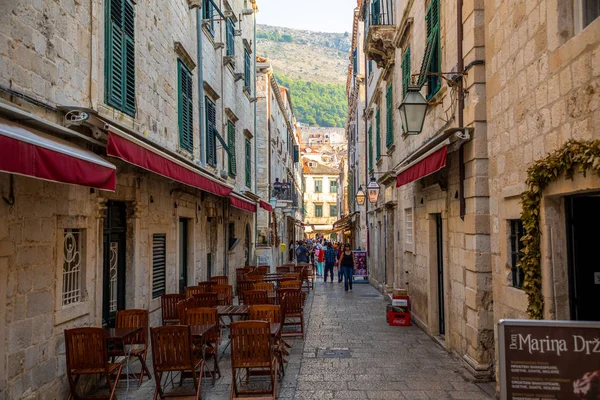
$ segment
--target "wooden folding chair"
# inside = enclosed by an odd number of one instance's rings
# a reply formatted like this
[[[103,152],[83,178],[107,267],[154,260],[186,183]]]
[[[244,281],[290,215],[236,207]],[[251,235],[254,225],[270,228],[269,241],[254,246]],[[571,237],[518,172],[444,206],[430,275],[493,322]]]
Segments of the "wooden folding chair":
[[[228,280],[228,276],[214,276],[213,278],[212,276],[210,281],[217,285],[225,285],[229,284]]]
[[[234,399],[243,396],[269,395],[267,397],[260,396],[260,398],[276,400],[276,391],[277,359],[274,354],[273,342],[271,337],[269,321],[243,321],[233,322],[230,327],[232,370],[232,384],[230,397]],[[249,379],[256,375],[268,376],[268,388],[251,389],[253,382]],[[243,390],[241,382],[248,389]]]
[[[166,294],[161,296],[162,325],[175,324],[179,324],[179,318],[177,312],[177,303],[180,301],[185,299],[185,295],[181,294]]]
[[[177,315],[181,325],[185,324],[185,320],[186,310],[190,308],[196,308],[197,306],[196,300],[192,297],[181,301],[177,304]]]
[[[123,367],[123,363],[109,363],[108,358],[107,342],[105,330],[102,328],[95,328],[89,327],[65,330],[66,369],[70,390],[70,394],[69,399],[81,400],[86,399],[97,399],[102,398],[112,400],[117,398],[115,392]],[[110,392],[109,396],[82,397],[77,394],[77,383],[82,375],[104,375]],[[114,374],[114,382],[110,379]]]
[[[236,268],[236,282],[242,281],[244,279],[244,275],[245,275],[251,271],[251,268],[247,267],[243,267],[245,268]]]
[[[245,304],[245,297],[244,292],[248,290],[253,290],[253,288],[254,282],[252,281],[240,280],[241,281],[237,281],[237,284],[236,293],[238,297],[238,303],[241,304]]]
[[[212,290],[217,293],[218,305],[233,305],[233,289],[232,285],[213,285]]]
[[[193,346],[191,338],[190,327],[185,325],[176,325],[151,328],[152,354],[156,386],[154,394],[154,400],[169,397],[181,397],[193,395],[195,400],[200,400],[201,396],[201,386],[203,373],[204,363],[203,359],[195,360],[193,357]],[[185,372],[192,376],[195,392],[193,393],[165,393],[162,386],[162,377],[165,372],[181,372],[181,381],[186,377]]]
[[[313,271],[311,267],[307,267],[302,269],[302,273],[301,277],[302,281],[302,286],[303,290],[305,287],[309,292],[311,288],[314,289],[314,276]]]
[[[275,295],[275,286],[273,283],[265,282],[258,282],[260,283],[255,283],[253,289],[256,290],[263,290],[267,291],[268,295],[270,294]]]
[[[271,323],[283,323],[281,308],[279,305],[254,305],[249,307],[249,320],[256,320],[267,321]],[[278,373],[282,378],[285,374],[284,364],[288,362],[283,357],[285,353],[286,357],[289,353],[286,349],[287,344],[281,340],[281,329],[279,335],[275,338],[274,349],[275,355],[278,360]]]
[[[221,340],[221,332],[216,308],[204,307],[200,307],[198,308],[191,308],[186,310],[186,318],[185,323],[188,325],[206,325],[213,324],[217,325],[216,329],[204,336],[202,342],[194,343],[194,349],[198,355],[202,356],[202,350],[203,344],[208,345],[204,350],[205,356],[214,359],[214,366],[212,371],[210,371],[212,378],[212,383],[214,386],[217,373],[220,379],[221,374],[218,362],[219,354],[219,344]]]
[[[283,281],[279,282],[279,288],[282,289],[301,289],[302,283],[300,280],[291,280],[287,281]]]
[[[210,292],[215,291],[211,288],[217,283],[210,281],[206,281],[202,282],[198,282],[197,286],[200,287],[204,288],[205,293],[206,292]]]
[[[256,270],[258,274],[265,275],[269,273],[270,271],[270,266],[266,265],[261,265],[257,267]]]
[[[278,295],[279,303],[283,309],[284,320],[282,329],[287,326],[295,327],[300,326],[300,330],[290,331],[283,331],[281,336],[296,336],[301,335],[302,339],[304,339],[304,319],[303,310],[304,300],[306,295],[300,290],[296,289],[282,289],[278,291]]]
[[[216,307],[218,304],[218,296],[216,292],[205,292],[203,293],[196,294],[192,297],[195,299],[197,308],[198,307]]]
[[[185,289],[185,297],[189,299],[193,297],[194,295],[206,292],[212,290],[208,290],[207,286],[199,284],[200,285],[194,286],[186,286]]]
[[[287,273],[283,275],[285,276],[283,277],[288,278],[293,278],[295,280],[300,280],[301,278],[301,273]]]
[[[266,290],[250,290],[245,292],[245,303],[243,304],[250,305],[259,305],[263,304],[264,305],[269,304],[268,294]]]
[[[151,379],[151,375],[146,362],[149,345],[148,337],[149,317],[148,311],[143,309],[131,309],[127,310],[117,310],[115,328],[142,328],[142,331],[131,337],[124,343],[115,343],[116,347],[108,353],[110,357],[125,357],[136,358],[140,361],[141,367],[139,378],[138,386],[141,385],[144,375]],[[133,346],[127,352],[124,345]]]
[[[281,265],[283,266],[277,266],[276,268],[276,272],[279,273],[284,274],[289,272],[290,270],[289,266],[285,265]]]

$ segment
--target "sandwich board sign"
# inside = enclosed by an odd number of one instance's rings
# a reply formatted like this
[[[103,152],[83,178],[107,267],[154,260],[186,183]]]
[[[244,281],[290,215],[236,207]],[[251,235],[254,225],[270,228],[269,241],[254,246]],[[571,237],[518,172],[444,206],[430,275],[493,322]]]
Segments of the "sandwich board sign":
[[[502,400],[594,400],[600,398],[600,322],[576,321],[522,320],[500,320],[498,326],[499,340],[500,392]]]

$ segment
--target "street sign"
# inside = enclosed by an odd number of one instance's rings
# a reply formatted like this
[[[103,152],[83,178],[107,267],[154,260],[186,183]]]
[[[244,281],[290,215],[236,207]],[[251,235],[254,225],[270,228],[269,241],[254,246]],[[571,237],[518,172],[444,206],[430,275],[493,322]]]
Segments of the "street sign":
[[[597,399],[600,394],[600,322],[576,321],[502,320],[498,324],[500,367],[500,392],[502,400],[566,400]]]

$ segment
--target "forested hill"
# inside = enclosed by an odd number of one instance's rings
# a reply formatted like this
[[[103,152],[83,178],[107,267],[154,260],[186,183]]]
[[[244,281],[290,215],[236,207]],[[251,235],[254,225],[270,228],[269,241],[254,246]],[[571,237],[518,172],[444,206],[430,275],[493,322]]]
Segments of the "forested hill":
[[[257,34],[258,55],[266,57],[271,61],[279,83],[289,88],[291,92],[294,110],[299,121],[313,126],[332,127],[343,127],[346,119],[347,102],[345,96],[345,86],[351,37],[349,33],[327,33],[306,31],[263,25],[258,25]]]

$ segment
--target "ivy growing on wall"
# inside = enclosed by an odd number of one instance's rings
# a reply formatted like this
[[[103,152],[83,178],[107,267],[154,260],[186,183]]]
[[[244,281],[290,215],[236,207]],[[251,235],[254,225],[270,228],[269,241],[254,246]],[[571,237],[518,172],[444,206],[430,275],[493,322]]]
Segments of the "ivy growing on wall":
[[[600,141],[580,141],[570,140],[561,148],[550,154],[544,159],[536,161],[527,171],[528,175],[526,182],[527,188],[521,197],[522,211],[521,217],[525,231],[525,235],[522,240],[524,245],[523,251],[519,264],[525,274],[523,287],[528,297],[528,314],[533,319],[542,319],[544,303],[542,294],[541,263],[540,244],[541,240],[540,221],[540,209],[543,190],[561,175],[568,179],[572,179],[574,174],[578,172],[584,175],[590,170],[594,174],[600,176]]]

